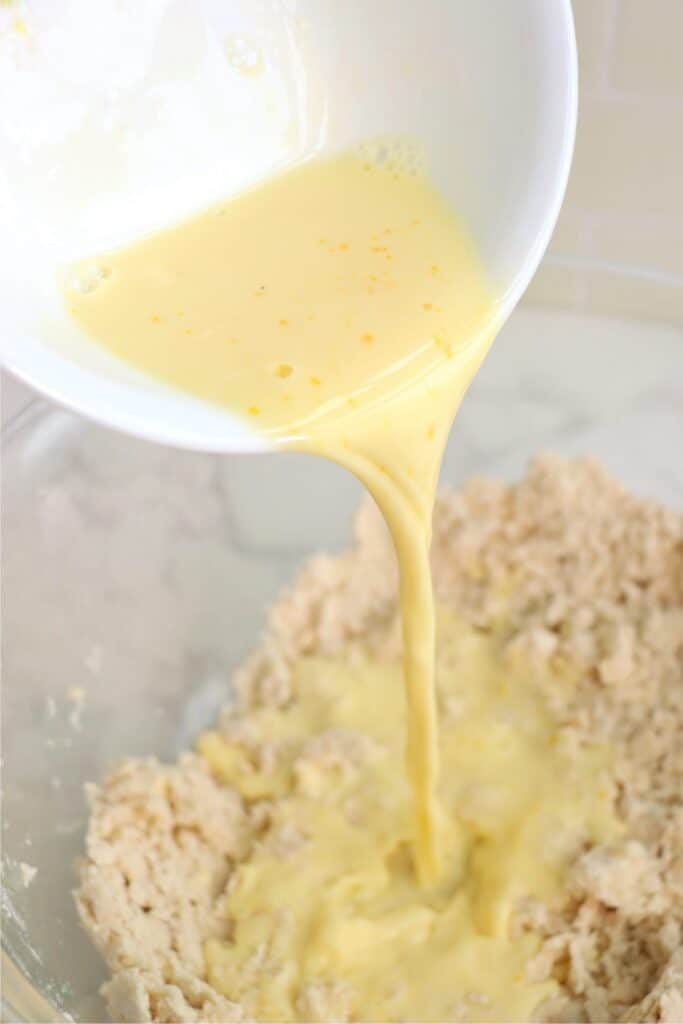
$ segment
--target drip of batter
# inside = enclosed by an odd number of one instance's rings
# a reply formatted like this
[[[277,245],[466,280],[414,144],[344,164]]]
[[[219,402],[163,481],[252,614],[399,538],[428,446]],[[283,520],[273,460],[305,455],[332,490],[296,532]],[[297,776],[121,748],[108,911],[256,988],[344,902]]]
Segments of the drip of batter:
[[[407,714],[406,770],[415,796],[415,860],[421,884],[429,887],[437,883],[442,866],[439,848],[439,812],[437,794],[439,767],[437,714],[434,681],[434,659],[435,641],[434,604],[429,556],[433,503],[443,451],[454,412],[489,346],[489,336],[485,332],[445,363],[433,377],[420,381],[379,415],[374,411],[349,422],[341,435],[324,430],[300,446],[344,464],[362,481],[379,506],[392,535],[398,558],[403,646],[403,667]]]

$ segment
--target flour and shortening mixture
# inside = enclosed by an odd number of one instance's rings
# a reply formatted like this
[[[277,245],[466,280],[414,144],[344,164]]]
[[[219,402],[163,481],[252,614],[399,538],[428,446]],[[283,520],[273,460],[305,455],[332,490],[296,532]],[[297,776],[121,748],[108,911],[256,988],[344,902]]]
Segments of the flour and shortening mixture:
[[[112,972],[105,992],[114,1021],[432,1020],[683,1021],[683,519],[676,513],[631,496],[596,463],[541,456],[517,485],[479,479],[436,501],[431,564],[437,600],[437,686],[441,768],[439,799],[443,868],[436,886],[418,885],[411,855],[411,796],[403,765],[405,718],[395,556],[381,516],[369,501],[358,514],[355,547],[340,556],[314,558],[269,614],[267,630],[257,651],[235,675],[236,701],[225,708],[215,730],[198,737],[197,750],[166,766],[152,759],[126,762],[90,791],[91,819],[76,899],[81,918]]]

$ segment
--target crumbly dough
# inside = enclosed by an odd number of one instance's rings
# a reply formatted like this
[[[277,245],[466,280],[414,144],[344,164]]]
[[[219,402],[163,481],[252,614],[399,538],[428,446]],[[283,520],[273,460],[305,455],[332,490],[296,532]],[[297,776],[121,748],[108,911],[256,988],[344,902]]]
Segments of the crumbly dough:
[[[577,687],[552,687],[545,696],[562,726],[562,741],[570,752],[589,740],[610,743],[616,752],[617,810],[627,826],[627,838],[612,847],[597,846],[576,858],[563,907],[551,910],[537,903],[519,907],[515,928],[533,928],[545,941],[528,969],[536,981],[552,976],[560,981],[563,995],[539,1011],[545,1021],[681,1022],[683,1018],[683,517],[630,495],[595,462],[539,455],[519,484],[473,479],[459,495],[440,497],[434,520],[433,567],[437,596],[479,629],[506,623],[508,658],[529,657],[579,669]],[[91,818],[76,900],[83,923],[106,960],[112,975],[104,990],[114,1021],[240,1021],[242,1010],[206,984],[202,944],[208,937],[230,937],[224,899],[233,867],[268,826],[268,805],[260,801],[247,810],[234,792],[214,780],[200,757],[184,754],[173,767],[150,760],[125,762],[98,787],[89,787]],[[341,556],[315,556],[269,613],[268,628],[259,649],[236,674],[235,686],[242,708],[286,703],[291,666],[302,654],[351,652],[360,640],[380,657],[395,658],[400,652],[396,605],[396,569],[391,545],[376,508],[368,501],[358,515],[355,547]],[[301,1012],[310,1020],[345,1020],[346,993],[342,984],[334,990],[305,992]],[[354,752],[321,737],[312,739],[310,757],[354,757]],[[269,837],[287,847],[297,835]],[[225,729],[235,728],[233,713],[225,716]]]

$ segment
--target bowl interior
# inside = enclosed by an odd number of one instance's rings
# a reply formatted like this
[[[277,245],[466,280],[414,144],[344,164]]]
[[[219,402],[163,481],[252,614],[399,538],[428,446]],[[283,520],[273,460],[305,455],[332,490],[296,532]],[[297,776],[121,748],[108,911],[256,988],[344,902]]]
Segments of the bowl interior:
[[[354,480],[335,466],[304,457],[279,455],[245,459],[184,453],[115,434],[39,402],[21,415],[6,435],[3,456],[3,635],[3,941],[11,962],[4,979],[11,1020],[106,1019],[96,988],[105,977],[102,965],[79,926],[71,896],[74,859],[82,853],[87,810],[82,784],[97,780],[121,757],[152,755],[172,760],[230,697],[230,671],[255,644],[268,605],[306,556],[316,550],[338,550],[349,542],[351,517],[361,492]],[[503,331],[461,409],[445,459],[443,482],[454,486],[473,473],[520,474],[527,457],[540,448],[600,456],[633,489],[683,506],[683,479],[665,442],[683,430],[683,406],[670,385],[680,369],[682,332],[665,327],[519,310]]]

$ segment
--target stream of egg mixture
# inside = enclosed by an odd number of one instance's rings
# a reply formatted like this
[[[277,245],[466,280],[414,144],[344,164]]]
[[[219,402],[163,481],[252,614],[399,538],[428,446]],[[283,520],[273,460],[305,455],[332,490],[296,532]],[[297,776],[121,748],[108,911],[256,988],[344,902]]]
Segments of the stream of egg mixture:
[[[228,408],[277,447],[319,454],[349,468],[373,494],[391,531],[398,557],[403,635],[403,688],[398,673],[374,666],[324,665],[312,685],[311,666],[300,667],[298,703],[288,711],[257,714],[262,737],[303,736],[319,730],[321,714],[385,743],[388,754],[367,758],[353,780],[315,775],[301,788],[289,773],[263,780],[218,736],[203,738],[200,748],[216,771],[250,800],[277,792],[278,814],[299,827],[307,839],[300,857],[290,863],[258,849],[240,870],[228,904],[236,922],[233,941],[207,947],[209,978],[229,998],[241,999],[247,961],[262,941],[270,907],[288,904],[290,925],[278,938],[289,945],[299,976],[354,981],[354,1019],[438,1018],[484,971],[500,1005],[501,1019],[523,1014],[539,994],[521,978],[532,939],[510,940],[505,931],[512,898],[529,892],[549,896],[560,883],[561,859],[550,853],[554,817],[591,836],[601,815],[590,794],[591,757],[573,789],[555,762],[543,713],[521,690],[506,702],[482,648],[448,677],[454,697],[475,701],[478,711],[466,728],[437,726],[435,615],[429,560],[431,516],[442,453],[453,416],[496,331],[497,306],[467,233],[427,179],[387,160],[379,164],[350,153],[303,165],[158,234],[69,268],[63,296],[73,317],[86,333],[124,361],[176,388]],[[258,1019],[295,1019],[292,976],[250,996]],[[447,656],[457,628],[448,618],[441,629],[439,657]],[[473,764],[484,781],[465,798]],[[409,803],[399,756],[404,734]]]

